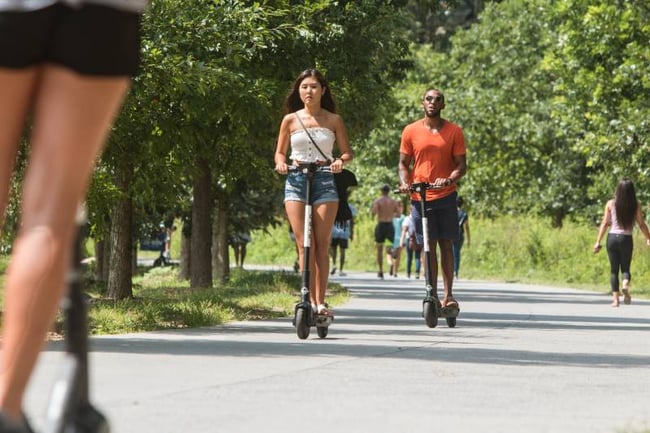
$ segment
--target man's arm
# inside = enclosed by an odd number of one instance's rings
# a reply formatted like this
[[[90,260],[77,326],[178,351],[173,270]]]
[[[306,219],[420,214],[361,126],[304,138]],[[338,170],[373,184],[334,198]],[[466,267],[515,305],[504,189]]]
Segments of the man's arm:
[[[453,155],[453,159],[455,166],[454,170],[450,174],[448,178],[450,184],[455,183],[466,174],[467,165],[466,164],[466,154],[460,155]]]
[[[403,153],[400,153],[398,164],[398,173],[400,184],[399,188],[400,192],[408,192],[410,185],[410,177],[409,168],[411,161],[411,156]]]

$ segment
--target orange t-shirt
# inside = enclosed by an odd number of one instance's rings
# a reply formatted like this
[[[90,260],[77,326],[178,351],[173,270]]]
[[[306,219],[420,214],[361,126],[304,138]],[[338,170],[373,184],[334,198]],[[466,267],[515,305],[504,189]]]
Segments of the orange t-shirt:
[[[411,183],[426,182],[433,183],[436,178],[447,178],[455,168],[454,156],[466,154],[465,140],[461,127],[451,122],[445,120],[442,128],[436,133],[432,133],[430,129],[425,126],[424,120],[420,119],[406,126],[402,132],[400,153],[412,156],[413,166],[411,173]],[[436,200],[452,194],[456,189],[456,184],[438,189],[427,190],[426,200]],[[421,199],[416,192],[410,196],[415,200]]]

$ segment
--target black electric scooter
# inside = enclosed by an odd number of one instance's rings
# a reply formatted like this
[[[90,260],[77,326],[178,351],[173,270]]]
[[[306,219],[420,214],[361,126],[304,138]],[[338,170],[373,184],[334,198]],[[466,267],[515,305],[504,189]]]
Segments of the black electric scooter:
[[[302,278],[300,294],[300,302],[295,306],[293,323],[296,328],[297,336],[301,339],[305,339],[309,336],[311,327],[316,327],[317,333],[320,338],[325,338],[328,334],[328,330],[334,319],[332,316],[318,314],[312,307],[310,299],[309,278],[310,277],[309,266],[312,222],[312,201],[311,190],[313,178],[316,171],[330,171],[329,166],[320,166],[316,164],[302,164],[288,167],[290,171],[299,171],[307,176],[306,198],[307,202],[305,206],[304,227],[304,239],[303,243],[304,249],[302,268]]]
[[[445,318],[448,326],[452,328],[456,326],[456,319],[459,314],[460,310],[457,306],[442,307],[441,303],[437,295],[437,291],[433,289],[433,285],[431,279],[432,272],[430,258],[431,253],[428,232],[428,219],[425,214],[425,198],[427,189],[435,189],[440,188],[433,184],[425,182],[411,184],[410,188],[411,192],[417,192],[420,197],[420,209],[422,218],[423,236],[423,246],[425,254],[425,262],[424,266],[425,272],[425,280],[426,290],[425,297],[422,302],[422,314],[428,327],[435,328],[438,322],[438,318]]]
[[[54,384],[47,409],[44,433],[109,433],[110,429],[107,420],[91,403],[89,399],[88,352],[88,321],[87,308],[83,293],[83,279],[81,263],[85,224],[85,211],[80,210],[77,217],[78,232],[68,279],[69,293],[63,301],[66,329],[66,351],[62,374]]]

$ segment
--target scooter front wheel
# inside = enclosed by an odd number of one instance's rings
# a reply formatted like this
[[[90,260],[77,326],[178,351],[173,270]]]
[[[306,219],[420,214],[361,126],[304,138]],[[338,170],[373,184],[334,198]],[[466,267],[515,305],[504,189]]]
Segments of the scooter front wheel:
[[[328,327],[317,327],[317,333],[320,338],[326,338],[328,334]]]
[[[296,311],[295,323],[297,335],[300,339],[306,339],[309,335],[310,331],[310,327],[308,313],[305,308],[297,308]]]
[[[438,321],[438,317],[435,303],[430,301],[423,301],[423,315],[426,323],[429,328],[436,328]]]

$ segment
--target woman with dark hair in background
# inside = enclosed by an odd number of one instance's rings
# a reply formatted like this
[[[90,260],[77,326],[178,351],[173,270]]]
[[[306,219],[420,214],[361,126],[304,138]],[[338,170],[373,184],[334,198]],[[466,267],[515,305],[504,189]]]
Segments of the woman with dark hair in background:
[[[623,179],[617,185],[613,199],[607,201],[594,248],[594,253],[598,253],[602,249],[601,240],[608,226],[610,227],[607,239],[606,247],[610,264],[610,284],[613,297],[612,306],[617,308],[620,304],[619,297],[619,269],[621,273],[622,282],[621,283],[625,304],[631,304],[631,297],[629,291],[631,279],[630,267],[633,249],[633,231],[635,220],[646,239],[646,244],[650,246],[650,232],[644,218],[640,205],[637,200],[634,186],[631,180]]]

